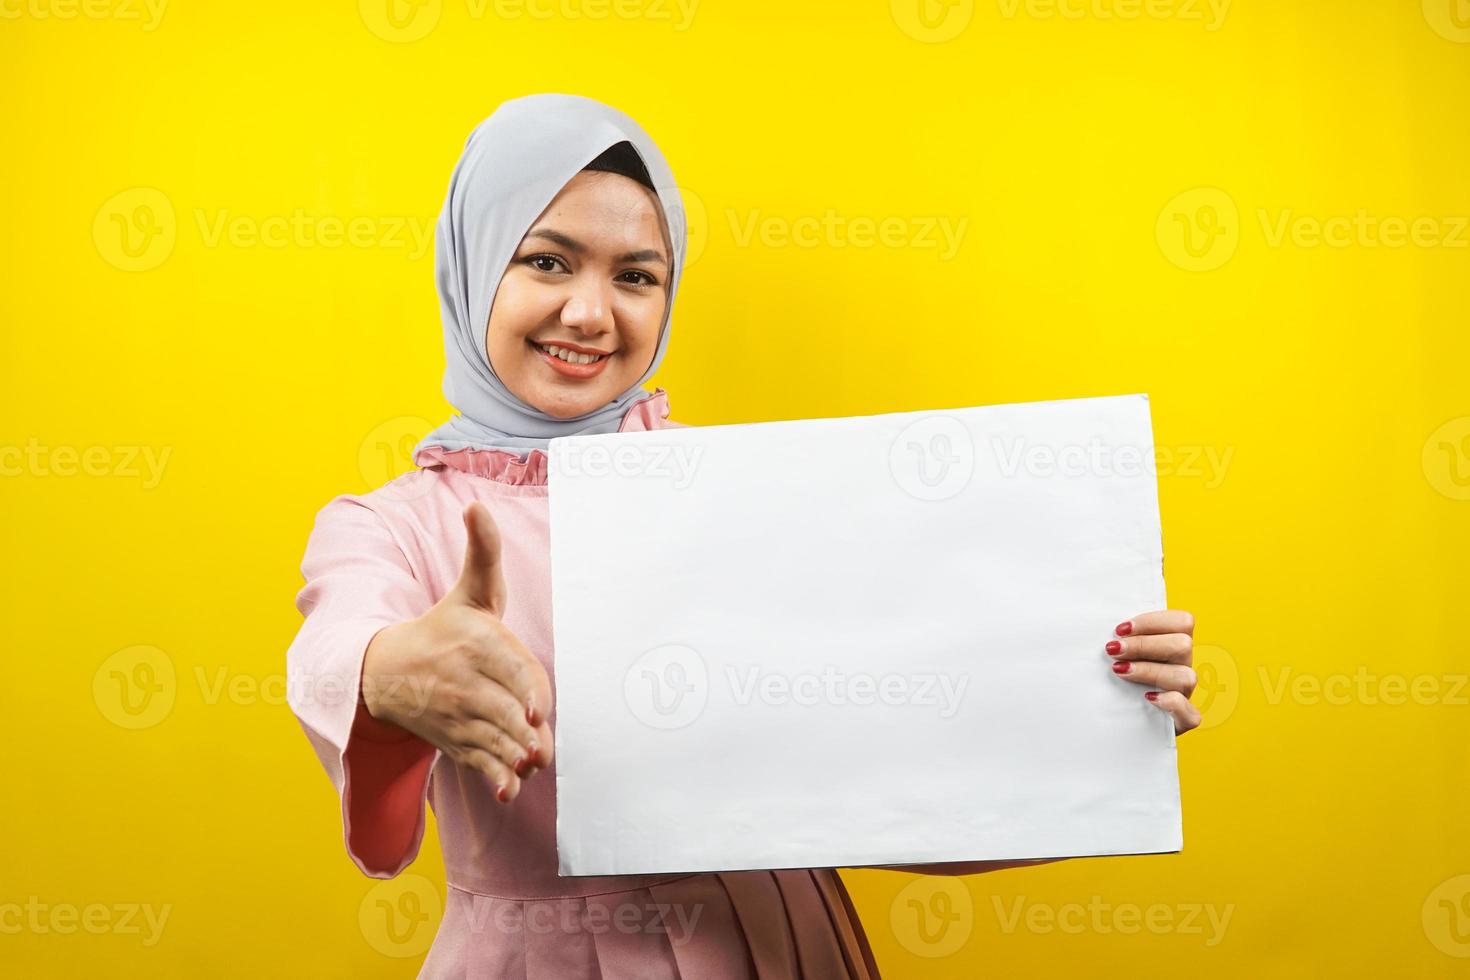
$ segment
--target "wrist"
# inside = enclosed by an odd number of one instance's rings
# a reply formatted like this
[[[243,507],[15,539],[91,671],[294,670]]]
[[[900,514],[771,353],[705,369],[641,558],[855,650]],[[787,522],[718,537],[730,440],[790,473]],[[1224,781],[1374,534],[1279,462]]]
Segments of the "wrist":
[[[394,691],[403,685],[393,683],[393,678],[404,676],[399,651],[403,648],[402,637],[411,620],[387,626],[377,631],[371,639],[364,653],[359,698],[361,704],[375,721],[396,724]]]

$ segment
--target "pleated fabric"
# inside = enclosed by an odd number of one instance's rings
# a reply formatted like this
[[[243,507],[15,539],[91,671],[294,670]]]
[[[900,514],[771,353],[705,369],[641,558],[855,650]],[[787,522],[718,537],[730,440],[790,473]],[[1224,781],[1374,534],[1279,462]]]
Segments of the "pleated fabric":
[[[522,899],[483,895],[451,885],[439,933],[419,976],[484,980],[770,980],[879,980],[878,970],[851,901],[835,869],[800,869],[696,874],[643,888],[574,898]]]

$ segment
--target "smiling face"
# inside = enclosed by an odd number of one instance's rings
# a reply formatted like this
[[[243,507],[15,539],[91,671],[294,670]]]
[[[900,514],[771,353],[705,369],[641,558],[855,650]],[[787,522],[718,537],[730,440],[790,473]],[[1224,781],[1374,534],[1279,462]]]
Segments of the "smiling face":
[[[498,286],[487,327],[486,350],[497,377],[522,401],[556,418],[571,418],[600,409],[638,382],[653,360],[667,303],[671,253],[656,195],[633,179],[608,172],[582,171],[570,180],[523,237]]]

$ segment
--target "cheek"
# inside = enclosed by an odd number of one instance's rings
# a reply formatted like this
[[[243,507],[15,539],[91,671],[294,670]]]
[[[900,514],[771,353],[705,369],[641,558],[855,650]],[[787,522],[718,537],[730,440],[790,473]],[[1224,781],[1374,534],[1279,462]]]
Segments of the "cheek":
[[[504,382],[511,385],[527,371],[527,362],[524,338],[537,322],[532,295],[507,279],[503,281],[494,299],[486,331],[485,348],[493,371]]]
[[[639,303],[631,309],[625,321],[628,325],[627,334],[627,343],[630,349],[651,355],[657,344],[666,304],[655,299],[651,299]]]
[[[501,284],[494,298],[488,328],[489,346],[506,348],[520,341],[546,318],[546,310],[554,297],[548,292],[517,281],[514,275],[508,274]]]

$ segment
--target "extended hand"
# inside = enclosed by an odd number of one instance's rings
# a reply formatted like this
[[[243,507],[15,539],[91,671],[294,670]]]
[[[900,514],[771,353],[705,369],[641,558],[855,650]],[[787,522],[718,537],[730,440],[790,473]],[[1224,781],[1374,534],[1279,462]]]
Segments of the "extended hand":
[[[369,713],[378,720],[394,724],[435,745],[459,765],[482,773],[495,784],[497,800],[508,802],[518,795],[522,779],[551,764],[554,740],[547,720],[552,707],[552,689],[546,669],[502,621],[508,593],[501,565],[500,534],[487,508],[474,501],[464,511],[467,539],[463,570],[458,582],[422,617],[388,626],[375,635],[364,654],[363,694]]]

